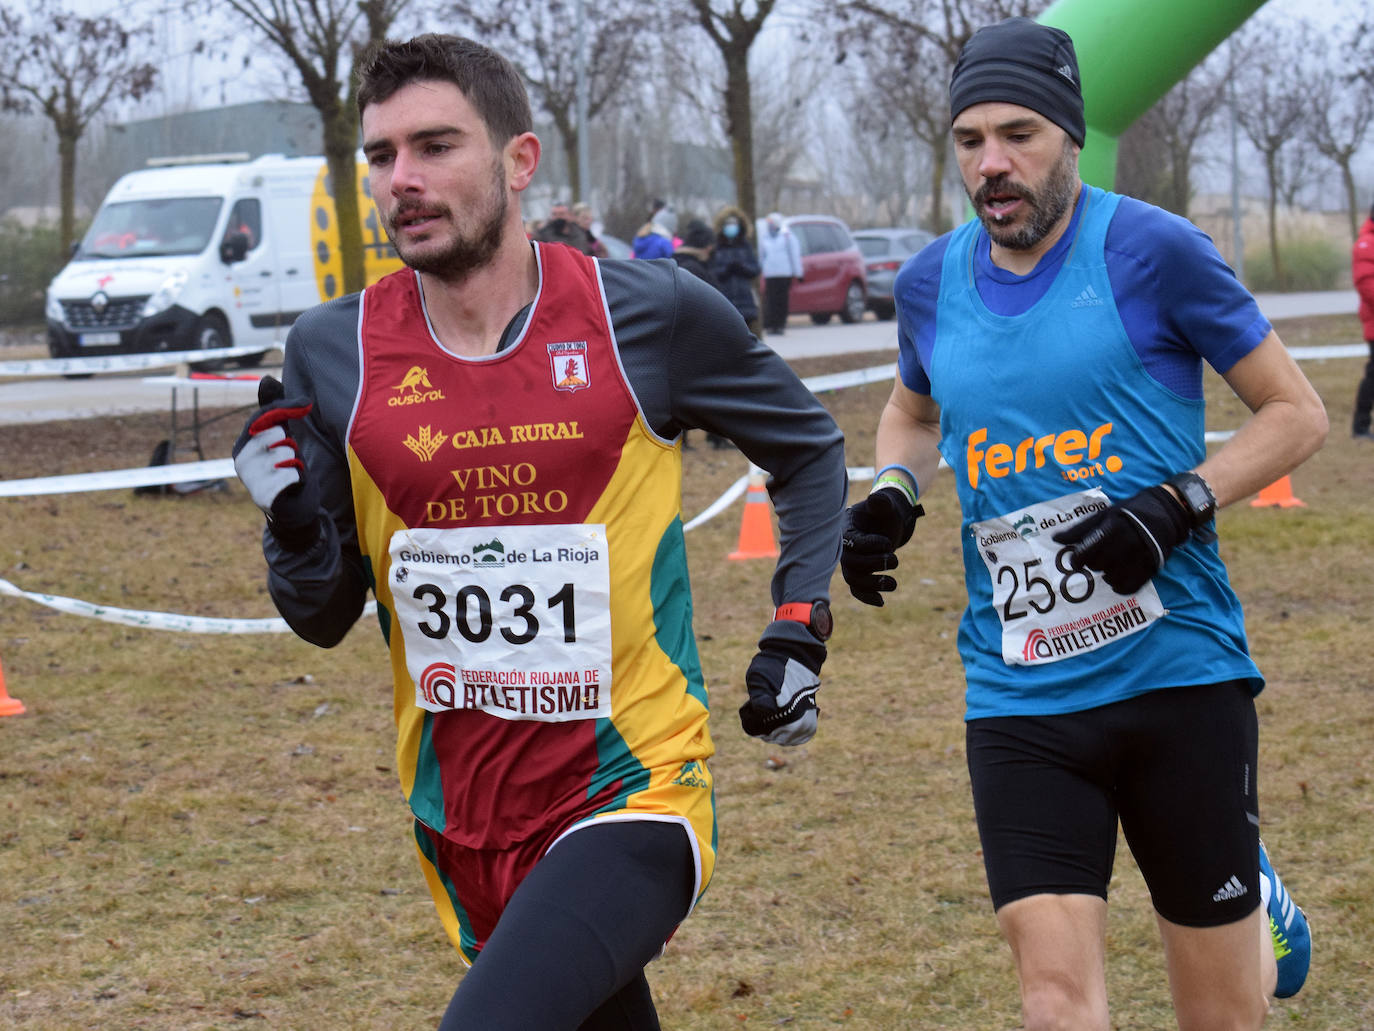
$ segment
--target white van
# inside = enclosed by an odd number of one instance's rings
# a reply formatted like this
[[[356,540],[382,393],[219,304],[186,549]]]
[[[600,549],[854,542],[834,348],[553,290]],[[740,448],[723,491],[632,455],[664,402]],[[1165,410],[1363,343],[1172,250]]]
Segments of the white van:
[[[286,158],[272,154],[252,160],[165,159],[160,166],[129,173],[115,182],[71,260],[48,287],[45,312],[50,353],[54,358],[260,345],[265,349],[284,341],[287,328],[305,309],[342,294],[342,266],[327,166],[322,157]],[[358,175],[368,284],[402,266],[382,230],[367,188],[366,167],[361,165]],[[260,363],[261,354],[239,360],[244,366]]]

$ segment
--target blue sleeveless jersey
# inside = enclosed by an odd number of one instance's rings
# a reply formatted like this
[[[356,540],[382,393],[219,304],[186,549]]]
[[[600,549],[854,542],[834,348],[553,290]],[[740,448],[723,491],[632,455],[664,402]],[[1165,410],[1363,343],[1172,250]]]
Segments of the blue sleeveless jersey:
[[[1263,682],[1248,654],[1240,608],[1214,544],[1190,541],[1176,550],[1153,582],[1168,615],[1147,628],[1094,650],[1038,666],[1010,666],[1002,659],[1001,624],[994,608],[992,579],[972,529],[974,523],[1096,486],[1117,502],[1203,461],[1203,401],[1182,396],[1150,376],[1130,340],[1117,309],[1104,257],[1104,241],[1121,197],[1089,187],[1064,263],[1044,295],[1022,315],[997,315],[980,299],[973,272],[975,247],[987,238],[975,220],[954,231],[944,254],[929,375],[932,397],[941,407],[942,455],[954,472],[963,515],[961,533],[969,605],[960,624],[959,646],[967,677],[967,718],[1073,712],[1167,687],[1245,679],[1257,693]]]

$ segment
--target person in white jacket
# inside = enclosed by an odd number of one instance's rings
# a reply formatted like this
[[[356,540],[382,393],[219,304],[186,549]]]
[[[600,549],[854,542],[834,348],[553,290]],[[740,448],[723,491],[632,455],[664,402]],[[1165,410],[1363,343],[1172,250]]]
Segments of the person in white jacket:
[[[790,290],[793,280],[804,278],[800,247],[797,238],[786,226],[781,213],[773,212],[767,216],[759,234],[759,256],[764,285],[763,324],[765,332],[779,335],[784,334],[789,313]]]

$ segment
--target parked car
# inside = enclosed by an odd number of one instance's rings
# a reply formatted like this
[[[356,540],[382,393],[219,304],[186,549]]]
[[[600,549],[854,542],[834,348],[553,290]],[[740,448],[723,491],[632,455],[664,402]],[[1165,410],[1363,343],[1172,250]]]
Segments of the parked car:
[[[866,275],[862,253],[852,239],[847,225],[841,219],[824,215],[798,215],[785,218],[786,227],[797,236],[802,256],[804,275],[802,281],[794,281],[790,291],[790,312],[808,314],[815,324],[826,324],[834,314],[847,324],[862,320],[866,307]]]
[[[856,230],[852,235],[864,256],[867,276],[867,306],[878,319],[890,319],[896,314],[893,290],[896,273],[907,258],[918,252],[934,239],[933,234],[922,229],[900,227],[896,228],[873,228]]]

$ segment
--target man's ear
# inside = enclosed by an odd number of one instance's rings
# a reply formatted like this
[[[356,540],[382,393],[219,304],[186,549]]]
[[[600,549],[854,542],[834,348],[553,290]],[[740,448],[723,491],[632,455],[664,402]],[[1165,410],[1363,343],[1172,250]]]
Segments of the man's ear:
[[[531,132],[526,132],[512,138],[506,145],[504,152],[504,160],[509,188],[519,193],[527,188],[537,169],[541,154],[541,145],[537,136]]]

